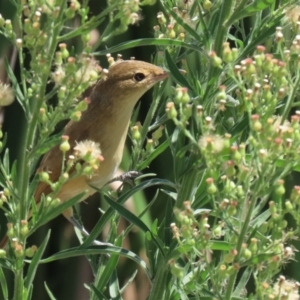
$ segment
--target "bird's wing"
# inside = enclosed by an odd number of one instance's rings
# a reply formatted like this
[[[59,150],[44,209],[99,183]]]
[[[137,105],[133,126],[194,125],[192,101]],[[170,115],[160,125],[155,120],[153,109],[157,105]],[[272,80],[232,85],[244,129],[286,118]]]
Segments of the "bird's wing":
[[[62,164],[62,158],[63,160],[62,152],[59,148],[59,145],[57,145],[48,152],[44,156],[37,171],[38,174],[43,171],[48,172],[51,182],[56,182],[61,174]],[[70,136],[68,141],[71,147],[69,151],[65,155],[66,158],[73,153],[73,149],[77,142],[84,140],[89,138],[89,128],[82,122],[73,122],[71,121],[65,126],[64,135]],[[44,182],[40,182],[37,187],[35,194],[35,198],[37,203],[39,202],[42,194],[46,195],[50,193],[51,189],[49,185]],[[72,173],[72,168],[69,173]]]

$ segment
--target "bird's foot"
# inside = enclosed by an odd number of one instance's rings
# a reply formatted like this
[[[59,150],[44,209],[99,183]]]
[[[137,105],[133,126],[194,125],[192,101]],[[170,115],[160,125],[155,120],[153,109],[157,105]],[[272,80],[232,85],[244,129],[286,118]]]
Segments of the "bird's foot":
[[[132,187],[134,184],[135,179],[142,175],[142,173],[137,171],[127,171],[129,172],[124,173],[121,175],[114,178],[107,183],[108,184],[117,181],[121,181],[121,182],[130,184]]]

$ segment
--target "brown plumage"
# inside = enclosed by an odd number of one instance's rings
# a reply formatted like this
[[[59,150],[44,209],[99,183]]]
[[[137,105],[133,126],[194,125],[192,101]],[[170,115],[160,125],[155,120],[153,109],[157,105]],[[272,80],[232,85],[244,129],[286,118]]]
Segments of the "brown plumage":
[[[83,176],[71,180],[64,184],[57,196],[61,201],[65,201],[85,191],[85,196],[80,200],[83,200],[95,192],[89,184],[100,188],[110,180],[112,179],[121,161],[126,137],[131,116],[134,106],[141,96],[156,83],[164,79],[169,75],[162,69],[154,65],[141,61],[130,60],[118,62],[111,67],[107,75],[96,83],[89,96],[91,102],[90,103],[87,110],[83,113],[79,122],[70,121],[65,127],[64,134],[68,136],[71,149],[80,141],[89,140],[99,143],[104,160],[100,165],[96,175],[91,177]],[[57,145],[46,153],[41,162],[38,171],[44,170],[49,172],[50,180],[56,183],[61,173],[62,153]],[[50,186],[46,183],[40,182],[36,190],[35,195],[36,202],[39,202],[42,194],[46,195],[51,192]],[[63,213],[66,218],[70,220],[73,215],[72,207]]]

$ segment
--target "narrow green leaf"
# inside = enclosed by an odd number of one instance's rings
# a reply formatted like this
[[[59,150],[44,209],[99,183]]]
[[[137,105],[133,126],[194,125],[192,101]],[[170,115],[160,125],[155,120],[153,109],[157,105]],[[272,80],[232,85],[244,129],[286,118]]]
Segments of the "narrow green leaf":
[[[47,285],[45,281],[44,284],[44,285],[47,293],[50,299],[51,300],[56,300],[56,299]]]
[[[170,137],[162,143],[148,156],[147,157],[143,162],[138,165],[138,170],[142,170],[149,166],[152,161],[162,153],[169,147],[169,144],[171,139]]]
[[[169,247],[172,241],[172,236],[173,238],[170,228],[170,224],[172,223],[173,219],[173,203],[174,203],[170,197],[168,197],[167,201],[165,217],[164,236],[164,243],[166,247]]]
[[[8,292],[6,279],[2,268],[0,268],[0,282],[3,296],[4,300],[7,300],[8,298]]]
[[[150,232],[153,241],[156,245],[160,251],[160,252],[164,257],[165,255],[162,241],[155,235],[152,232],[145,224],[144,222],[128,210],[125,207],[114,201],[105,196],[104,198],[113,209],[117,211],[120,215],[139,228],[145,232]]]
[[[9,154],[9,150],[8,147],[5,151],[4,156],[2,161],[3,163],[3,167],[6,175],[10,174],[10,165]]]
[[[274,2],[274,0],[258,0],[254,1],[250,4],[246,6],[241,10],[234,12],[230,18],[227,23],[228,24],[230,25],[239,20],[243,19],[252,15],[257,12],[261,11],[271,6]]]
[[[130,276],[128,280],[127,278],[127,282],[124,284],[123,285],[120,291],[121,295],[123,293],[128,286],[132,283],[136,276],[138,272],[138,270],[135,270],[131,276]]]
[[[242,294],[243,292],[243,291],[247,285],[248,282],[252,274],[252,269],[248,267],[243,273],[243,274],[239,280],[237,285],[233,293],[233,295],[237,296]]]
[[[186,21],[185,21],[181,18],[172,10],[171,6],[170,6],[163,1],[162,2],[163,7],[167,10],[167,11],[176,21],[179,25],[183,27],[183,29],[193,37],[196,41],[201,42],[202,42],[203,38],[191,27],[188,25]]]
[[[68,208],[72,206],[77,203],[83,197],[85,193],[84,192],[74,197],[67,201],[60,204],[56,207],[55,208],[51,208],[51,210],[46,212],[47,213],[42,213],[37,216],[37,221],[34,225],[34,226],[30,232],[30,234],[32,233],[38,228],[44,224],[55,218],[55,217],[59,215],[63,212]]]
[[[176,46],[191,49],[198,52],[202,52],[202,50],[199,46],[177,40],[170,39],[164,38],[160,39],[156,38],[147,38],[143,39],[140,39],[128,42],[125,42],[107,49],[93,53],[93,55],[97,56],[98,55],[105,55],[109,53],[112,53],[121,51],[142,46],[161,46],[165,47],[170,46]]]
[[[13,70],[12,70],[8,61],[6,57],[5,58],[4,63],[5,61],[5,67],[8,75],[12,84],[16,97],[17,100],[26,114],[27,114],[28,108],[23,94],[20,87],[19,86],[18,81],[15,76]]]
[[[108,298],[100,291],[93,285],[90,286],[93,291],[99,300],[108,300]]]
[[[147,188],[156,186],[165,185],[175,189],[175,185],[171,182],[167,180],[157,179],[152,179],[145,181],[134,187],[120,196],[117,202],[117,203],[122,204],[133,195],[137,192],[143,190]],[[114,212],[114,210],[110,207],[102,216],[97,223],[87,239],[85,241],[80,247],[83,248],[92,243],[98,236],[102,231],[105,225],[110,219]],[[94,188],[99,191],[100,191],[97,187],[92,187]]]
[[[227,242],[221,241],[213,241],[210,248],[211,250],[215,250],[228,251],[232,248],[232,245]]]
[[[103,290],[104,291],[114,271],[117,267],[117,266],[119,259],[119,255],[112,255],[108,258],[107,258],[102,257],[103,259],[99,269],[98,269],[96,278],[94,284],[97,289],[101,291]],[[121,234],[115,242],[115,247],[119,247],[122,245],[123,237]]]
[[[111,277],[110,278],[109,287],[109,291],[110,295],[113,300],[122,300],[121,294],[120,292],[118,278],[117,273],[115,268],[113,273]]]
[[[60,132],[56,134],[51,136],[47,139],[39,142],[32,150],[30,153],[30,157],[36,156],[38,155],[42,155],[50,150],[50,149],[59,144],[61,141],[62,132]]]
[[[259,254],[255,256],[254,256],[250,259],[241,264],[241,267],[246,266],[252,265],[256,265],[263,262],[267,262],[270,258],[274,256],[274,253],[269,253],[267,254]]]
[[[91,255],[112,254],[121,255],[130,259],[136,262],[146,273],[149,279],[151,279],[152,275],[148,268],[146,264],[141,258],[131,251],[123,248],[117,247],[110,245],[96,245],[92,246],[87,247],[89,248],[81,249],[80,247],[72,248],[65,250],[59,252],[51,256],[40,261],[40,263],[46,263],[71,257],[75,257],[85,255],[83,256]]]
[[[41,258],[47,245],[50,236],[50,232],[52,231],[49,230],[44,240],[33,257],[33,258],[30,262],[26,278],[25,279],[24,284],[25,288],[29,289],[30,285],[31,286],[36,273],[37,268],[41,260]]]
[[[178,68],[172,59],[168,51],[166,49],[165,53],[167,65],[170,70],[171,75],[175,82],[184,87],[186,87],[190,90],[192,91],[194,90],[193,88],[186,79],[180,72]]]
[[[11,270],[13,269],[13,265],[12,264],[8,259],[0,258],[0,266],[7,269]]]

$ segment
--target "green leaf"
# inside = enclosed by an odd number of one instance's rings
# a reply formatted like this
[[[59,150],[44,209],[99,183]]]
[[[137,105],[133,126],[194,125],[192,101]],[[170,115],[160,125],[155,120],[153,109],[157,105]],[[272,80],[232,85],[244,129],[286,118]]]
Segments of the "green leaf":
[[[0,281],[3,297],[4,300],[7,300],[8,298],[8,292],[6,279],[2,268],[0,268]]]
[[[5,258],[0,258],[0,266],[7,269],[11,270],[13,269],[13,265],[12,265],[11,261]]]
[[[99,255],[103,254],[105,255],[109,254],[114,255],[121,255],[130,259],[136,262],[146,273],[149,279],[151,279],[152,275],[148,268],[146,264],[141,258],[131,251],[120,247],[116,247],[111,245],[94,245],[84,249],[80,247],[72,248],[65,250],[59,252],[51,256],[40,261],[40,263],[47,263],[55,261],[72,257],[91,255]]]
[[[31,286],[35,276],[36,272],[38,266],[40,261],[48,242],[50,236],[50,232],[52,231],[49,230],[44,240],[33,257],[33,258],[30,262],[26,278],[25,279],[24,284],[25,288],[29,289],[30,285]]]
[[[129,190],[119,197],[117,203],[122,204],[133,195],[137,192],[145,189],[151,187],[162,185],[166,185],[170,187],[175,189],[175,185],[171,182],[167,180],[157,179],[152,179],[145,181]],[[103,230],[103,229],[105,225],[111,218],[114,213],[114,210],[110,207],[102,216],[97,223],[87,239],[85,241],[80,247],[84,248],[85,247],[93,242]],[[99,191],[101,191],[96,187],[92,187],[94,188]]]
[[[108,300],[108,298],[100,291],[93,285],[91,285],[91,288],[95,294],[98,298],[100,300]]]
[[[39,227],[53,219],[57,216],[61,214],[63,212],[68,208],[79,202],[79,200],[83,197],[85,193],[84,192],[74,197],[67,201],[60,204],[56,207],[55,208],[51,208],[49,211],[43,212],[37,215],[37,221],[34,225],[30,233],[31,234]]]
[[[195,40],[199,42],[201,41],[202,43],[203,38],[191,27],[188,24],[188,23],[178,16],[169,5],[165,3],[165,1],[160,2],[167,11],[169,15],[170,14],[183,29],[193,37],[194,37]]]
[[[192,91],[194,90],[192,86],[190,85],[186,79],[180,72],[178,68],[172,59],[168,51],[166,49],[165,53],[167,65],[170,70],[171,75],[175,82],[184,87],[188,87],[187,88]]]
[[[138,165],[138,170],[142,170],[149,166],[152,161],[162,153],[169,147],[169,144],[171,139],[170,137],[162,143],[149,155],[147,157],[143,162]]]
[[[12,84],[16,97],[17,101],[18,101],[24,111],[26,115],[29,113],[27,105],[23,94],[20,87],[19,86],[18,81],[14,74],[13,70],[12,70],[8,61],[6,57],[5,58],[4,63],[5,61],[5,67],[8,75]]]
[[[251,33],[250,42],[246,45],[238,59],[238,62],[249,55],[252,55],[255,50],[257,46],[257,45],[261,45],[272,36],[273,36],[276,27],[280,24],[282,18],[282,14],[270,20],[271,19],[266,17],[264,21],[265,25],[261,24],[260,25],[257,30],[258,30],[257,34],[254,32]]]
[[[268,253],[266,254],[259,254],[246,261],[241,264],[241,267],[246,266],[252,265],[256,265],[260,263],[268,261],[270,258],[274,256],[274,253]]]
[[[254,0],[256,1],[252,1],[252,3],[233,13],[227,23],[229,25],[230,25],[239,20],[243,19],[252,15],[255,13],[263,10],[270,7],[274,2],[274,0]]]
[[[252,274],[252,269],[248,267],[243,273],[243,274],[239,280],[237,285],[233,293],[233,295],[237,296],[242,294],[243,292],[243,291],[247,285],[248,282]]]
[[[227,242],[221,241],[213,241],[210,247],[211,250],[215,250],[228,251],[231,249],[232,249],[232,245]]]
[[[2,161],[3,163],[3,171],[5,172],[2,172],[6,175],[10,174],[10,165],[9,154],[9,150],[8,147],[5,151],[4,156]]]
[[[156,38],[147,38],[143,39],[140,39],[128,42],[125,42],[107,49],[97,52],[95,52],[91,55],[105,55],[109,53],[112,53],[121,51],[142,46],[161,46],[165,47],[170,46],[176,46],[191,49],[198,52],[202,52],[201,48],[199,46],[187,43],[177,40],[170,39],[164,38],[160,39]]]
[[[156,245],[160,251],[160,252],[164,257],[165,255],[163,247],[165,247],[164,246],[161,240],[154,234],[152,232],[145,224],[143,221],[128,210],[123,206],[116,202],[110,199],[106,196],[104,196],[104,198],[113,209],[117,211],[120,215],[139,228],[145,232],[150,232],[153,241]]]
[[[122,300],[121,294],[120,292],[118,278],[117,273],[115,268],[114,271],[111,277],[110,276],[109,291],[110,295],[112,299],[117,300]]]
[[[173,219],[173,209],[174,203],[170,197],[168,197],[166,207],[165,213],[165,217],[164,236],[164,245],[167,247],[171,246],[172,238],[173,237],[170,229],[170,224],[172,223]]]
[[[56,299],[47,285],[45,281],[44,284],[44,285],[47,293],[50,299],[51,300],[56,300]]]
[[[96,278],[94,284],[96,288],[100,291],[105,290],[106,286],[110,279],[114,271],[115,270],[116,270],[119,259],[119,255],[111,255],[109,258],[103,257],[100,267],[98,269]],[[122,234],[121,236],[119,236],[115,243],[115,246],[120,247],[122,244],[123,238]]]
[[[55,146],[59,144],[61,142],[62,132],[61,132],[59,133],[58,133],[49,137],[48,139],[41,141],[34,147],[30,153],[30,157],[43,155],[43,154],[47,152]]]

